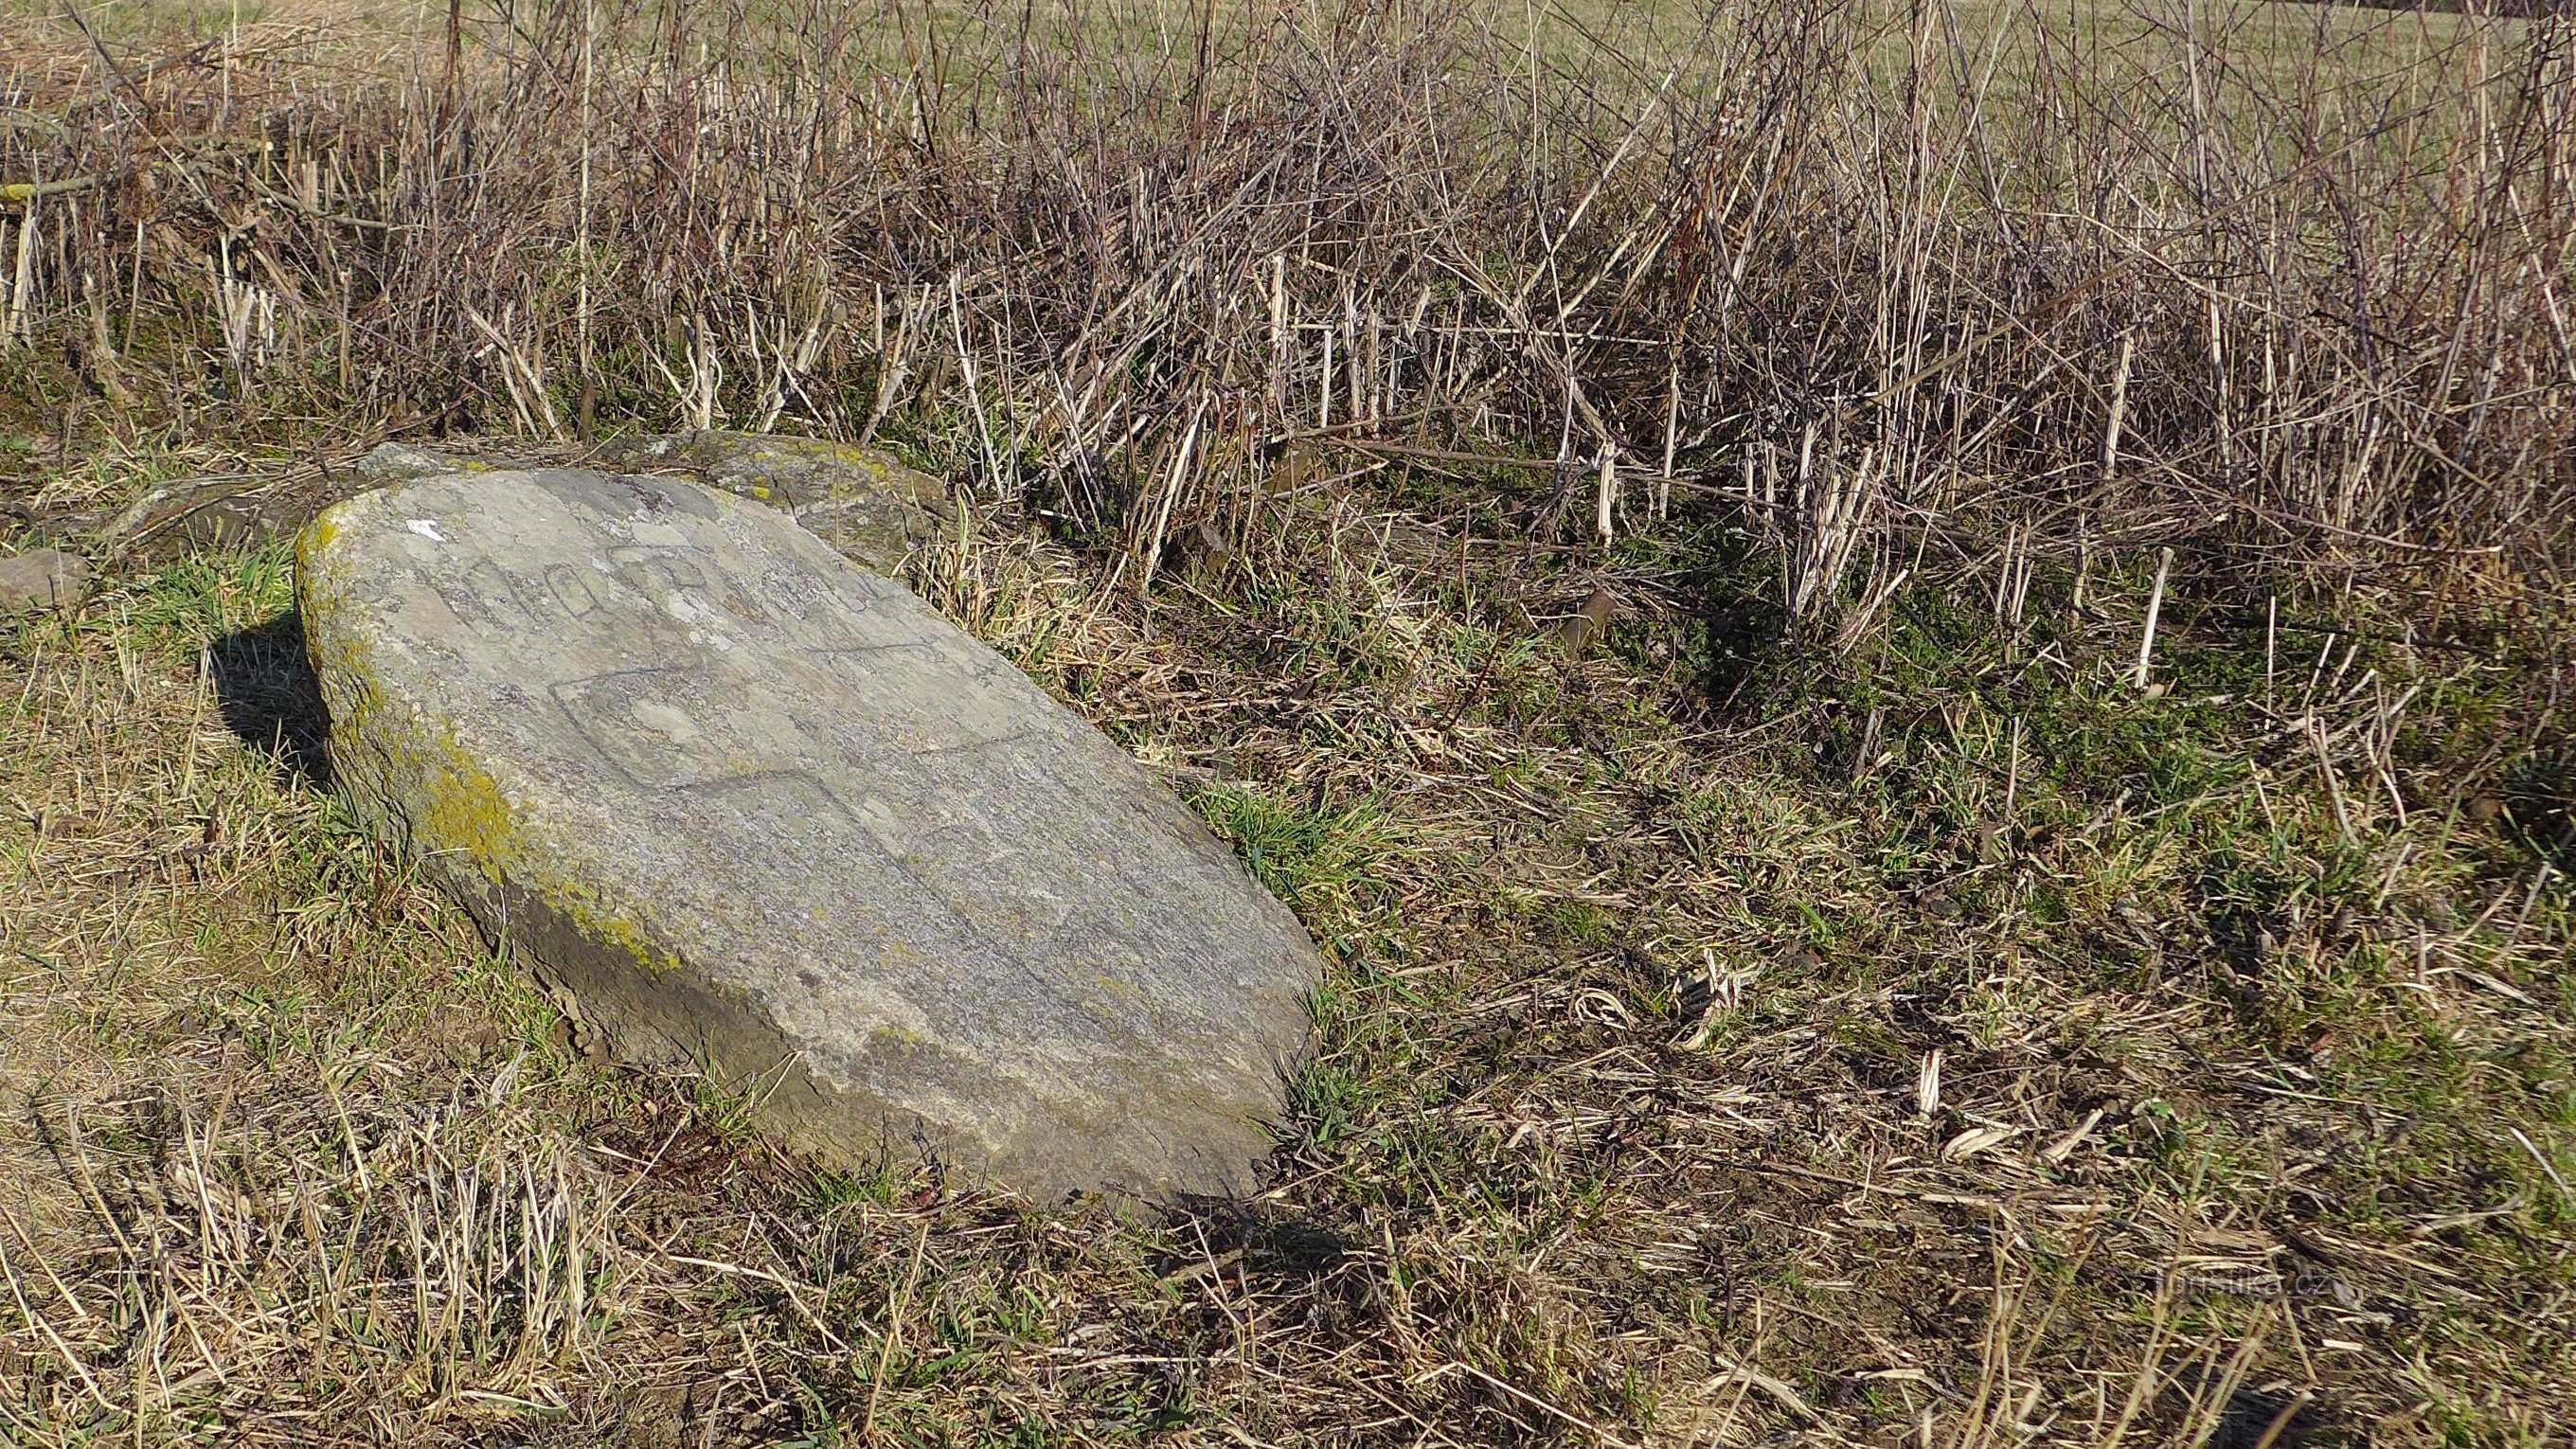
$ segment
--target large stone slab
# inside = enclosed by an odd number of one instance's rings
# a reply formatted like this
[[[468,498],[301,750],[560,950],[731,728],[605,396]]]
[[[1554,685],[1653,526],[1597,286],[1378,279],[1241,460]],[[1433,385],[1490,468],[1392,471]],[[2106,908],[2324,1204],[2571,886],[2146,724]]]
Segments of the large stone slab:
[[[1151,774],[1009,664],[892,582],[851,565],[781,512],[672,479],[547,470],[452,476],[392,485],[334,505],[298,541],[298,594],[307,641],[329,707],[333,773],[360,808],[526,958],[580,1023],[626,1058],[699,1063],[794,1143],[858,1163],[923,1141],[949,1162],[1040,1198],[1089,1189],[1149,1196],[1242,1191],[1282,1104],[1282,1075],[1303,1045],[1318,956],[1297,922]]]

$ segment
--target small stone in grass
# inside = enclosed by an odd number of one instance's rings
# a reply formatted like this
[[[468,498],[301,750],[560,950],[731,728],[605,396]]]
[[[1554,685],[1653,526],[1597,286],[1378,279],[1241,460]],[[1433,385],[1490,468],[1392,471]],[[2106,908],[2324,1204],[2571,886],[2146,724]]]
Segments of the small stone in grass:
[[[0,561],[0,616],[64,608],[78,600],[91,573],[88,563],[80,557],[50,548],[38,548]]]
[[[97,537],[119,558],[151,564],[165,562],[184,553],[265,547],[291,535],[330,498],[302,490],[252,483],[234,475],[184,478],[152,488],[105,525]]]
[[[1564,621],[1558,628],[1559,641],[1568,656],[1579,658],[1603,633],[1616,607],[1616,599],[1605,589],[1596,587],[1577,613]]]

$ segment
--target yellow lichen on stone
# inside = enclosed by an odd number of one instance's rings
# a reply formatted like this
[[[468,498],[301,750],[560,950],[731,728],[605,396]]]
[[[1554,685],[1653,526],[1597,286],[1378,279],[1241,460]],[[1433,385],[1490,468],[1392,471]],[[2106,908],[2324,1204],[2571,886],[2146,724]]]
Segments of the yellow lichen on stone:
[[[511,807],[497,781],[449,737],[429,744],[415,761],[421,802],[412,826],[428,848],[465,857],[495,885],[503,881],[505,864],[514,853]]]
[[[335,505],[317,514],[298,534],[294,548],[299,574],[313,566],[313,560],[334,541],[338,533],[337,513],[343,505]]]
[[[299,535],[296,546],[298,607],[304,616],[310,659],[331,707],[329,753],[344,793],[380,836],[414,853],[454,884],[497,902],[502,888],[524,892],[560,914],[579,934],[656,972],[676,969],[680,962],[602,891],[563,872],[551,853],[530,840],[505,785],[457,737],[451,722],[426,720],[415,706],[388,697],[364,646],[368,630],[334,625],[330,618],[343,606],[330,548],[342,529],[341,510],[365,505],[354,499],[322,512]]]
[[[598,887],[565,874],[552,854],[531,841],[520,827],[523,811],[511,801],[499,781],[444,729],[436,738],[414,737],[405,751],[414,767],[414,796],[420,803],[409,819],[419,847],[471,870],[491,886],[517,889],[552,909],[587,940],[628,957],[650,971],[665,972],[679,967],[677,956],[655,942],[637,921]]]

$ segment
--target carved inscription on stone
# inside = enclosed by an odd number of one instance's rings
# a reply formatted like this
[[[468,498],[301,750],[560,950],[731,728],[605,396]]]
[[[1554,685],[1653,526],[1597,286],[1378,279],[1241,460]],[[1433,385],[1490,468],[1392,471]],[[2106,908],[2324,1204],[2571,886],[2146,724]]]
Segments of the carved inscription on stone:
[[[638,1058],[685,1056],[764,1102],[770,1121],[825,1154],[864,1157],[923,1141],[954,1165],[1029,1190],[1223,1191],[1247,1186],[1305,1028],[1302,1003],[1319,967],[1300,928],[1157,781],[1015,669],[888,580],[858,570],[776,513],[679,482],[567,471],[454,476],[400,484],[341,504],[305,537],[298,585],[353,791],[497,929],[515,933],[587,1017]]]

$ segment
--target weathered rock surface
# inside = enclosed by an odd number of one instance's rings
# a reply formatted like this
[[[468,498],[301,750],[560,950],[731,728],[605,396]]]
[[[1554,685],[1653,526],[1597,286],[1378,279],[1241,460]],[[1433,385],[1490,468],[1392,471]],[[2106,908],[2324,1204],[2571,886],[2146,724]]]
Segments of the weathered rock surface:
[[[938,538],[948,500],[941,480],[903,465],[880,450],[799,437],[703,431],[623,438],[606,444],[595,457],[609,467],[641,471],[681,471],[719,489],[787,509],[803,526],[864,566],[890,573],[913,551]]]
[[[268,546],[291,536],[322,507],[348,491],[314,479],[295,482],[220,476],[182,479],[152,488],[100,529],[98,538],[119,556],[151,563],[194,550],[226,550]]]
[[[523,466],[510,460],[467,451],[436,451],[389,440],[352,462],[347,469],[273,476],[229,474],[181,478],[150,489],[98,530],[98,539],[121,557],[148,563],[161,562],[188,552],[262,548],[292,537],[322,509],[364,487],[388,482]]]
[[[851,566],[781,513],[673,480],[552,470],[438,478],[370,491],[324,512],[299,540],[299,595],[309,648],[330,707],[332,770],[352,798],[530,961],[580,1022],[631,1059],[693,1061],[760,1106],[767,1124],[830,1159],[866,1161],[924,1138],[947,1160],[1042,1199],[1080,1188],[1164,1195],[1241,1191],[1281,1104],[1282,1073],[1302,1046],[1318,958],[1299,925],[1150,773],[1010,665],[891,582]]]
[[[467,451],[429,449],[397,441],[384,442],[350,464],[355,473],[373,482],[403,481],[462,473],[486,472],[517,466],[510,460]]]
[[[56,609],[77,602],[90,575],[89,565],[80,557],[50,548],[36,548],[0,560],[0,616]]]
[[[947,492],[939,479],[906,467],[878,450],[801,438],[712,432],[620,438],[601,447],[598,458],[620,469],[676,473],[788,511],[799,523],[863,566],[891,574],[913,552],[941,536]],[[275,477],[239,474],[184,478],[155,487],[96,530],[96,539],[122,558],[155,564],[188,552],[261,548],[293,536],[322,508],[369,485],[538,466],[521,459],[462,446],[430,447],[388,440],[340,470]],[[567,450],[533,445],[558,456]]]

